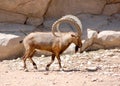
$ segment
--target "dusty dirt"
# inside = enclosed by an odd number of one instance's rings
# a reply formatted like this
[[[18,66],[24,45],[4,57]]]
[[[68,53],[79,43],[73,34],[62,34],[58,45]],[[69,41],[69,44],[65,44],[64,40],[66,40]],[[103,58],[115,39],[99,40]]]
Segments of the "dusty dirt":
[[[89,52],[85,52],[81,54],[77,53],[77,54],[62,55],[61,57],[62,61],[62,65],[64,69],[64,71],[59,71],[58,68],[57,60],[51,65],[50,70],[51,71],[45,71],[45,67],[48,62],[50,61],[50,57],[44,57],[43,55],[40,57],[34,57],[34,61],[35,61],[38,67],[38,70],[33,70],[33,67],[29,60],[27,61],[27,65],[29,72],[27,72],[23,71],[23,64],[21,59],[20,58],[12,60],[5,60],[0,62],[0,86],[120,86],[120,49],[112,49],[110,50],[101,50]]]

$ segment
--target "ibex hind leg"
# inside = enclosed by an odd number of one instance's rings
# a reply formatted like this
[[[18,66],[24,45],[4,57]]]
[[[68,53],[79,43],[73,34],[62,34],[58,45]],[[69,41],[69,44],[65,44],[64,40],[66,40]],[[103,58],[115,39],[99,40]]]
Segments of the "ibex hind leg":
[[[34,49],[33,51],[29,57],[30,60],[36,70],[38,69],[36,64],[33,60],[32,58],[36,51]]]
[[[26,65],[26,59],[29,58],[32,52],[31,53],[31,49],[30,49],[26,50],[26,51],[23,57],[24,69],[26,71],[28,71]]]

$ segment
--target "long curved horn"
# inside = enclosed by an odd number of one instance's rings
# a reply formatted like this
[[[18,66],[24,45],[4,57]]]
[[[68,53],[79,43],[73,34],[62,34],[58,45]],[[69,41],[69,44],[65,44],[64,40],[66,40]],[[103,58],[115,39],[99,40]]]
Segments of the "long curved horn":
[[[54,36],[59,37],[59,36],[55,34],[55,33],[56,28],[58,32],[61,33],[59,29],[59,28],[61,21],[60,20],[58,21],[57,19],[57,21],[53,23],[52,28],[52,32]]]
[[[64,16],[56,21],[56,22],[53,23],[52,28],[52,32],[54,36],[58,36],[55,34],[55,30],[57,29],[59,33],[60,32],[59,27],[60,24],[64,22],[67,22],[73,25],[74,25],[78,32],[78,35],[81,36],[82,32],[82,25],[80,20],[78,20],[80,19],[75,16],[71,15],[68,15]]]

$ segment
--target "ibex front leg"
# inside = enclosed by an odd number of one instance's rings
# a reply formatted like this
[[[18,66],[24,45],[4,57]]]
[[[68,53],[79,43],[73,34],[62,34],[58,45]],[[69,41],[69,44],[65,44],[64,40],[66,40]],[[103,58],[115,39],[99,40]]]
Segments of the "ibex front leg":
[[[54,61],[55,58],[55,54],[52,54],[51,61],[51,62],[47,64],[46,69],[48,71],[50,66]]]
[[[63,70],[61,64],[61,62],[60,55],[58,55],[56,56],[59,64],[59,70]]]

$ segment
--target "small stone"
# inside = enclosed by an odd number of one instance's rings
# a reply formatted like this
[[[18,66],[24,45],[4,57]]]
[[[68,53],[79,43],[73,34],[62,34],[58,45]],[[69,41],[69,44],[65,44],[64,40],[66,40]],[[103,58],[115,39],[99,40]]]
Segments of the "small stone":
[[[86,63],[89,65],[93,64],[89,61]]]
[[[19,61],[22,59],[20,58],[15,59],[18,61]]]
[[[69,83],[67,80],[66,83]]]
[[[94,57],[94,59],[95,61],[100,62],[101,60],[101,58],[99,57]]]
[[[8,73],[8,71],[5,71],[5,73]]]
[[[69,61],[70,58],[69,57],[65,57],[65,61]]]
[[[50,73],[46,72],[45,71],[44,75],[48,75]]]
[[[45,55],[41,55],[42,58],[46,56]]]
[[[94,72],[92,71],[97,71],[98,69],[98,67],[93,67],[95,66],[91,67],[86,67],[86,70],[89,71]]]
[[[57,84],[55,83],[57,82],[53,82],[53,85]]]
[[[97,78],[93,78],[92,81],[93,82],[97,81],[98,79]]]
[[[100,79],[97,81],[102,82],[103,82],[103,79]]]

